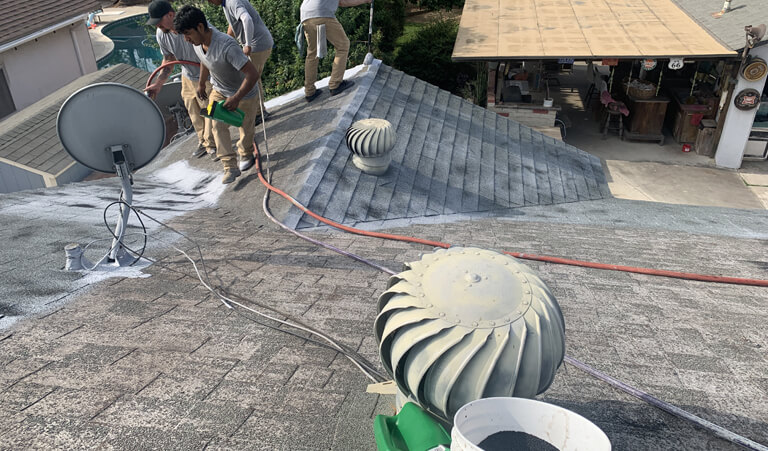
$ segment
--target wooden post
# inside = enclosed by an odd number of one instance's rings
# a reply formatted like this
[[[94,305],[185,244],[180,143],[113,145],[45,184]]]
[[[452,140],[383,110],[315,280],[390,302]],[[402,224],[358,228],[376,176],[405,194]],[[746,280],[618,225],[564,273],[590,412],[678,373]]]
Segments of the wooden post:
[[[726,96],[726,100],[721,111],[718,112],[717,119],[717,125],[716,127],[712,145],[714,149],[717,149],[721,137],[726,116],[732,102],[732,98],[735,84],[730,81],[737,76],[737,66],[732,63],[727,63],[723,69],[722,77],[724,81],[723,87],[721,89],[721,99],[724,94]]]

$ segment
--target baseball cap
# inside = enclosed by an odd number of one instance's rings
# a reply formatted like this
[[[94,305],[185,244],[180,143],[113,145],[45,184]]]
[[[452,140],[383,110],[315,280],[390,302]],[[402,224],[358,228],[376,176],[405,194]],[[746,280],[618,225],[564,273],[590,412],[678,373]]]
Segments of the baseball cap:
[[[154,0],[148,5],[149,19],[147,22],[148,25],[156,25],[168,12],[173,11],[171,4],[167,1],[163,0]]]

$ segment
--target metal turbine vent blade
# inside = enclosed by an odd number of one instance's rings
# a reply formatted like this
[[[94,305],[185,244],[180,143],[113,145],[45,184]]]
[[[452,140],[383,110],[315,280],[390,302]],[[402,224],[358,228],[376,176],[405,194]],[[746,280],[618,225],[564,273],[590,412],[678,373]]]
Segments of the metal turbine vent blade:
[[[549,388],[564,357],[565,337],[565,324],[558,304],[544,283],[531,269],[509,256],[477,248],[451,248],[424,255],[420,261],[407,263],[405,271],[390,278],[389,288],[379,297],[379,312],[374,327],[383,364],[404,395],[420,403],[423,407],[450,422],[457,410],[465,404],[476,399],[493,396],[533,397]]]

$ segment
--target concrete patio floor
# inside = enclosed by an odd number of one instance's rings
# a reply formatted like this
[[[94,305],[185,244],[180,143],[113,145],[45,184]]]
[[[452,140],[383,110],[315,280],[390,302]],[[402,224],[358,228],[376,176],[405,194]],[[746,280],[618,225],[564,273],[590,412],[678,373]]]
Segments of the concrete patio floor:
[[[735,170],[715,167],[714,159],[691,152],[682,152],[681,145],[668,135],[663,147],[654,142],[622,141],[616,136],[610,135],[604,141],[593,113],[584,111],[583,99],[588,87],[585,65],[576,64],[572,75],[559,75],[562,87],[553,89],[555,103],[562,106],[572,125],[567,130],[566,142],[601,158],[612,195],[619,198],[677,204],[768,209],[768,160],[745,160],[741,169]]]

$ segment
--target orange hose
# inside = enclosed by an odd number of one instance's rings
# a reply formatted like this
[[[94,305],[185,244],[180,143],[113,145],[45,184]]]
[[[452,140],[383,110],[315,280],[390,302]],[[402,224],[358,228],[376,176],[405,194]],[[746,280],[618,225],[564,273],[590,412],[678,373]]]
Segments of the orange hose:
[[[719,276],[636,267],[599,263],[549,256],[544,256],[515,252],[503,251],[503,253],[518,258],[556,264],[562,264],[596,269],[618,271],[649,275],[708,282],[768,287],[768,280]],[[270,190],[282,196],[302,211],[317,220],[340,230],[359,235],[420,244],[443,248],[449,248],[451,244],[401,235],[390,234],[379,232],[366,231],[343,225],[323,217],[311,211],[288,194],[270,184],[263,175],[260,162],[260,156],[258,148],[254,142],[255,161],[260,181]],[[181,64],[200,65],[197,63],[186,61],[173,61],[160,66],[152,73],[147,83],[147,87],[158,71],[170,65]]]
[[[200,64],[196,62],[181,60],[175,60],[162,64],[153,71],[147,81],[145,87],[149,87],[152,81],[158,72],[165,67],[174,66],[177,64],[183,64],[195,66],[200,66]]]
[[[768,280],[752,279],[707,275],[692,273],[608,264],[555,257],[504,251],[503,253],[522,259],[532,260],[556,264],[561,264],[605,270],[610,270],[699,281],[768,287]],[[271,185],[264,177],[262,173],[258,148],[254,143],[254,149],[259,179],[270,190],[284,197],[303,212],[323,223],[347,232],[360,235],[421,244],[437,247],[446,248],[451,246],[447,243],[399,235],[366,231],[343,225],[323,217],[311,211],[292,197],[281,190]]]

